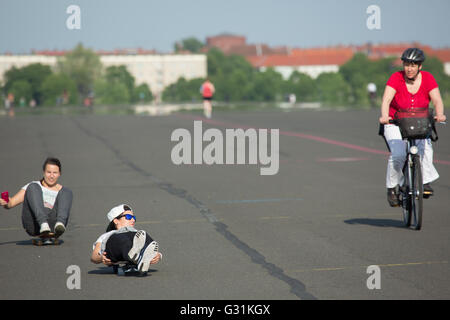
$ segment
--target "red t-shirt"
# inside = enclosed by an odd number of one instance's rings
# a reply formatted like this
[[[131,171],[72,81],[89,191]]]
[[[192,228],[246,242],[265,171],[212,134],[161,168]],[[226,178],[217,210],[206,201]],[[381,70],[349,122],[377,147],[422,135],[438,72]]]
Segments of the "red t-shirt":
[[[212,84],[209,82],[204,82],[201,88],[202,94],[204,98],[212,98],[214,89]]]
[[[438,85],[434,78],[432,74],[426,71],[421,71],[422,79],[421,84],[417,93],[412,94],[408,91],[405,80],[404,71],[398,71],[391,75],[386,84],[396,90],[396,93],[390,105],[389,112],[389,116],[393,118],[396,111],[400,109],[419,108],[428,108],[430,100],[429,92],[434,89],[438,87]]]

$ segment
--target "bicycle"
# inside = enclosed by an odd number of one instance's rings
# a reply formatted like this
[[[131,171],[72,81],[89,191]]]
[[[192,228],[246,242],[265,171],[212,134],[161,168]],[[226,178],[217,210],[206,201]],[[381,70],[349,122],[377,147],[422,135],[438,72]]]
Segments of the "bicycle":
[[[417,108],[398,111],[392,120],[388,122],[399,126],[403,139],[406,140],[406,160],[402,170],[404,178],[404,183],[400,188],[399,201],[401,205],[403,213],[403,221],[406,227],[412,227],[416,230],[420,230],[422,226],[423,206],[423,202],[424,194],[423,187],[422,166],[416,139],[425,139],[430,138],[435,142],[437,139],[437,134],[433,139],[432,132],[436,133],[434,122],[433,114],[429,113],[427,109]]]

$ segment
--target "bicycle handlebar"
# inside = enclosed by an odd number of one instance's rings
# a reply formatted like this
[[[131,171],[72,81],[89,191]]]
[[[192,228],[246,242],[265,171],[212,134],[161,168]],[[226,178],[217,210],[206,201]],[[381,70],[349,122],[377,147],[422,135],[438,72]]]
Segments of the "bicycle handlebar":
[[[389,122],[389,124],[396,124],[398,123],[396,119],[390,119]],[[436,122],[438,123],[444,125],[445,125],[448,123],[445,121],[441,122]],[[434,118],[435,123],[436,121]]]

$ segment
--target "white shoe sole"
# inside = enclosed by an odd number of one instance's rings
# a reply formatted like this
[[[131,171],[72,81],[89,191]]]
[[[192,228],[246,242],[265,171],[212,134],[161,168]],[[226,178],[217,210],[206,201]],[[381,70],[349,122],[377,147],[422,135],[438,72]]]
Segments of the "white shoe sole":
[[[144,252],[141,260],[138,265],[138,270],[141,272],[147,272],[150,266],[150,263],[158,253],[158,244],[156,241],[152,241],[147,247]]]
[[[129,259],[134,263],[137,264],[138,262],[139,256],[145,244],[146,238],[146,233],[144,230],[140,230],[136,232],[136,233],[133,240],[133,245],[128,254]]]

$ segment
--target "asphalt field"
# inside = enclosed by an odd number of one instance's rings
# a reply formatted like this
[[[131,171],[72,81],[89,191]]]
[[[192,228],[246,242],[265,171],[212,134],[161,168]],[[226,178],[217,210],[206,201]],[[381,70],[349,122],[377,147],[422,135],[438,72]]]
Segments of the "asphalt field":
[[[202,119],[200,114],[182,113],[158,117],[136,116],[18,116],[13,119],[0,116],[0,189],[14,194],[25,184],[42,176],[41,165],[47,156],[59,157],[63,165],[60,183],[73,190],[74,198],[69,225],[60,246],[35,247],[21,225],[21,207],[0,211],[0,299],[192,299],[196,300],[223,299],[278,300],[321,299],[450,299],[450,127],[439,126],[439,140],[435,147],[436,167],[442,177],[433,184],[436,196],[425,201],[422,231],[403,228],[400,209],[388,207],[385,191],[386,148],[383,140],[377,136],[378,111],[334,111],[298,110],[290,112],[276,111],[252,112],[214,112],[212,120]],[[260,175],[260,165],[243,164],[227,165],[174,165],[170,154],[176,143],[170,140],[174,129],[183,128],[193,132],[194,120],[202,120],[203,129],[216,128],[223,132],[228,128],[279,129],[279,172],[275,175]],[[119,203],[130,203],[137,217],[137,227],[148,231],[159,244],[164,259],[145,277],[123,277],[113,274],[111,268],[93,264],[89,261],[93,242],[106,230],[108,210]],[[380,289],[368,289],[368,268],[374,264],[380,267]],[[71,265],[80,271],[80,288],[70,289],[72,272]]]

